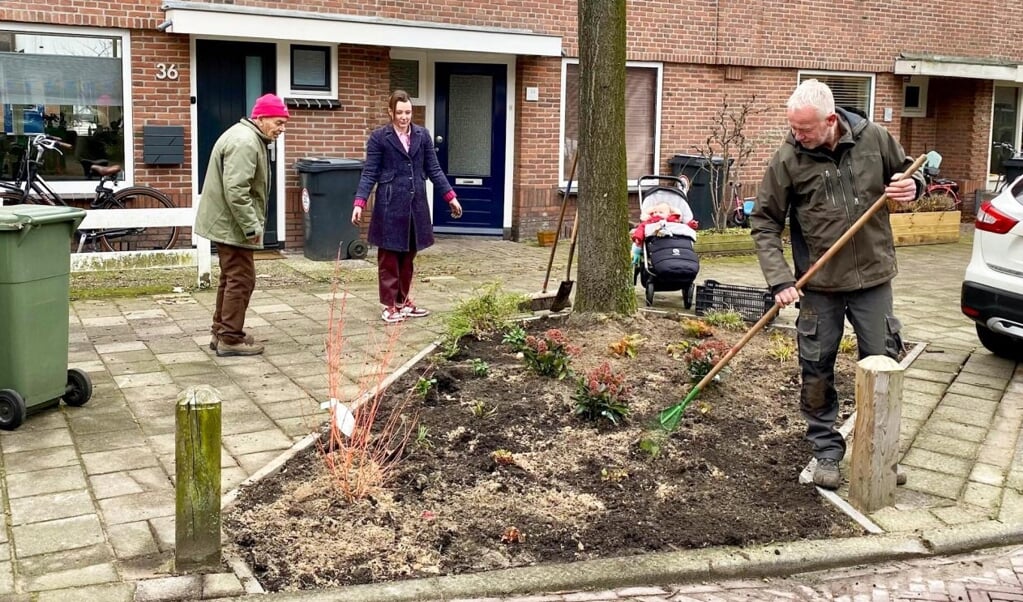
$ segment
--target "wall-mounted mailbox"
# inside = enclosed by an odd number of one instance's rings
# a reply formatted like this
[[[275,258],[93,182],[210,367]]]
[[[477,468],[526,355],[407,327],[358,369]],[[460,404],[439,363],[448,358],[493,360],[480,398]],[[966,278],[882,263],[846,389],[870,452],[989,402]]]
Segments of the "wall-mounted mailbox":
[[[184,163],[184,126],[153,126],[143,125],[143,163],[150,165],[180,165]]]

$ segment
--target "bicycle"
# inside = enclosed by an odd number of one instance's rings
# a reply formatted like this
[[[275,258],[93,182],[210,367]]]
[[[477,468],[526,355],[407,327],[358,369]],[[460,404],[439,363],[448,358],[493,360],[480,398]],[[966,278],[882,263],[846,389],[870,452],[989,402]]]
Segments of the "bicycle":
[[[72,149],[71,145],[58,138],[43,134],[32,136],[29,148],[24,149],[14,181],[0,181],[0,205],[28,203],[62,206],[68,206],[64,199],[52,189],[38,171],[46,152],[51,151],[63,154],[61,149]],[[105,160],[93,161],[82,159],[80,162],[86,175],[94,174],[101,177],[89,206],[92,209],[175,208],[174,203],[161,191],[145,186],[132,186],[116,191],[117,177],[121,170],[120,165],[107,165]],[[159,250],[172,248],[177,240],[178,227],[149,227],[145,228],[119,228],[76,231],[77,252],[81,252],[88,244],[90,250],[116,251]]]
[[[925,190],[916,204],[917,210],[925,209],[954,211],[960,209],[962,203],[959,194],[959,184],[955,180],[937,177],[939,169],[932,167],[923,167],[922,171],[925,181]]]
[[[746,228],[750,228],[749,218],[754,206],[755,197],[742,198],[740,192],[741,188],[741,184],[737,182],[730,182],[731,196],[731,206],[727,221],[728,227]]]
[[[992,142],[993,150],[999,153],[999,160],[996,161],[999,176],[994,189],[995,194],[1001,193],[1006,187],[1010,183],[1007,178],[1007,170],[1005,164],[1005,158],[1012,159],[1017,158],[1017,152],[1015,148],[1012,144],[1004,142]]]

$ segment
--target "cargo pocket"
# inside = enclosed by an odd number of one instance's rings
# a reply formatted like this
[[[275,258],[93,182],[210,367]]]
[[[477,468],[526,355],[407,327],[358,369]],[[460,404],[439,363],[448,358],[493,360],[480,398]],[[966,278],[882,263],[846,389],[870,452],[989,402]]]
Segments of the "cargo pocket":
[[[821,351],[821,347],[818,335],[818,316],[815,314],[805,313],[801,312],[797,319],[796,326],[798,335],[797,339],[800,357],[804,360],[815,362],[820,361]]]
[[[886,317],[886,326],[885,349],[887,356],[900,361],[905,350],[905,346],[901,334],[902,325],[900,320],[891,314]]]

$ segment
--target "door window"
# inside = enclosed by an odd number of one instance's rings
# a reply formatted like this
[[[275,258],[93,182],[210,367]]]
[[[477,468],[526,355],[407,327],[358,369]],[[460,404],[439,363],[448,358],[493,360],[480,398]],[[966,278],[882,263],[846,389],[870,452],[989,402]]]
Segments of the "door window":
[[[492,132],[492,103],[493,77],[486,75],[452,74],[450,78],[448,97],[449,108],[448,131],[448,165],[449,175],[487,177],[491,176]]]
[[[1003,169],[1002,163],[1013,156],[1013,150],[1020,148],[1020,88],[1013,86],[996,86],[994,92],[994,99],[992,119],[992,147],[990,169],[990,174],[1001,174]]]

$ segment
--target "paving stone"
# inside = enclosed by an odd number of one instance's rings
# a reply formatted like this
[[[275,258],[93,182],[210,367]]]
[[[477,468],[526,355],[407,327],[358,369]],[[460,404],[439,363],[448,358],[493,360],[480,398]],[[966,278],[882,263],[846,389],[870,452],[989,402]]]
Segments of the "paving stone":
[[[120,388],[123,389],[173,384],[173,380],[170,375],[165,372],[159,371],[152,371],[143,373],[125,374],[115,377],[115,381]],[[157,363],[157,370],[159,365]]]
[[[1023,523],[1023,493],[1010,489],[1003,490],[998,520],[1008,524],[1018,524]],[[1023,566],[1020,570],[1023,571]]]
[[[9,561],[0,561],[0,594],[5,600],[9,599],[14,600],[15,584],[13,570],[13,564]],[[26,596],[25,602],[29,602]]]
[[[23,589],[31,591],[74,589],[97,584],[117,582],[119,576],[112,564],[106,563],[76,568],[58,570],[35,576],[18,575]]]
[[[79,586],[71,588],[40,592],[36,598],[37,602],[132,602],[134,594],[134,585],[126,583]]]
[[[269,463],[274,460],[284,452],[284,450],[268,451],[249,454],[235,457],[240,467],[243,470],[249,475],[256,473]]]
[[[82,454],[82,462],[86,469],[87,474],[91,475],[152,467],[157,465],[152,453],[148,447],[136,447]]]
[[[904,532],[931,529],[943,526],[943,523],[928,510],[898,510],[888,507],[880,510],[869,515],[870,519],[888,532]]]
[[[952,526],[985,521],[992,518],[990,510],[963,505],[956,505],[938,508],[933,508],[931,511],[936,517],[944,523]]]
[[[921,369],[915,364],[905,371],[905,379],[909,379],[926,381],[934,383],[941,383],[947,385],[953,382],[956,376],[955,372]]]
[[[69,420],[79,446],[88,446],[82,451],[97,451],[95,441],[105,439],[107,433],[125,433],[121,438],[128,437],[132,431],[138,431],[138,425],[136,419],[128,409],[126,402],[122,402],[121,406],[114,411],[84,413],[75,416]],[[88,409],[92,410],[92,401]],[[87,437],[90,435],[96,435],[96,437]],[[96,394],[94,390],[94,398]]]
[[[151,491],[167,490],[173,487],[171,481],[161,468],[153,468],[91,476],[89,480],[94,496],[98,499],[103,499]]]
[[[41,452],[36,450],[4,454],[4,463],[8,474],[13,474],[43,470],[54,468],[61,468],[78,465],[79,459],[74,446],[47,449]]]
[[[962,502],[984,508],[994,509],[998,508],[1001,502],[1002,489],[997,487],[974,482],[968,482],[962,496]]]
[[[48,450],[52,448],[65,447],[73,445],[70,430],[66,428],[53,429],[41,431],[37,430],[28,430],[23,427],[17,431],[4,433],[0,438],[0,447],[5,455],[20,452],[42,450]]]
[[[987,430],[979,427],[965,424],[944,422],[937,420],[929,420],[924,426],[920,432],[932,433],[966,441],[981,443],[987,436]]]
[[[947,392],[985,400],[998,401],[1002,395],[1002,390],[956,382],[949,386]]]
[[[36,523],[12,526],[12,535],[15,552],[19,558],[99,544],[105,541],[104,535],[98,516],[93,514]]]
[[[976,463],[969,475],[969,481],[976,482],[1001,488],[1005,481],[1005,469],[1001,467],[988,464]]]
[[[972,372],[961,372],[957,378],[956,382],[969,385],[974,385],[1001,391],[1005,389],[1008,379],[1003,376],[994,376]]]
[[[107,534],[115,554],[119,558],[131,558],[144,555],[156,554],[160,551],[153,534],[147,521],[115,525],[107,526]]]
[[[86,489],[46,494],[36,496],[17,498],[10,500],[10,523],[15,526],[83,515],[91,515],[95,513],[91,497]]]
[[[223,446],[235,457],[266,451],[288,449],[292,444],[291,439],[276,429],[225,436],[223,440]]]
[[[216,573],[212,574],[207,574],[202,576],[202,595],[204,599],[211,599],[221,597],[231,597],[240,596],[245,594],[245,590],[241,582],[235,574],[231,573]]]
[[[903,488],[924,493],[941,498],[956,500],[966,481],[965,476],[961,477],[944,473],[933,472],[929,470],[920,469],[913,472],[913,476]]]
[[[135,602],[157,602],[187,599],[197,599],[201,596],[202,578],[198,575],[187,575],[143,580],[138,582],[135,595]]]
[[[123,342],[110,343],[95,346],[96,353],[104,355],[111,355],[125,352],[142,351],[147,350],[145,343],[138,341],[125,341]]]
[[[979,399],[962,395],[949,393],[945,395],[941,401],[941,407],[950,407],[964,409],[991,416],[995,415],[999,405],[999,401],[994,401]]]
[[[161,490],[134,494],[99,500],[99,505],[106,524],[110,525],[136,522],[154,518],[174,515],[175,511],[174,490]]]
[[[12,474],[7,477],[7,494],[10,499],[33,496],[43,494],[82,489],[86,487],[85,477],[79,465]]]
[[[917,392],[932,395],[943,395],[947,388],[947,383],[916,379],[907,378],[904,382],[904,390]]]
[[[957,407],[950,407],[942,404],[932,412],[930,420],[949,421],[955,423],[974,426],[986,429],[990,426],[993,413],[986,413],[969,410]]]
[[[972,468],[973,462],[967,459],[929,451],[921,449],[911,449],[902,460],[902,464],[925,469],[937,473],[951,474],[960,477],[966,477]]]

